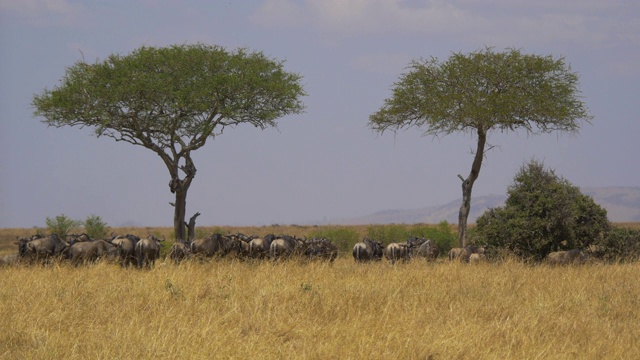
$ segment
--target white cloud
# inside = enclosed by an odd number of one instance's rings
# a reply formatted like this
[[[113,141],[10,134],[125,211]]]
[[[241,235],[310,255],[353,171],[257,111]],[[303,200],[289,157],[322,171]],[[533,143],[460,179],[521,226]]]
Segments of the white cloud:
[[[502,46],[514,46],[525,41],[535,44],[563,41],[604,44],[625,34],[639,34],[640,24],[634,16],[640,9],[640,4],[623,0],[606,1],[594,0],[543,0],[539,1],[519,0],[448,0],[306,0],[302,1],[286,0],[266,0],[253,16],[254,21],[268,27],[312,26],[333,37],[347,37],[374,34],[394,34],[457,35],[473,41]]]
[[[79,17],[84,8],[77,3],[73,3],[67,0],[0,0],[0,9],[5,17],[14,17],[25,19],[31,23],[37,25],[68,25],[74,23]]]

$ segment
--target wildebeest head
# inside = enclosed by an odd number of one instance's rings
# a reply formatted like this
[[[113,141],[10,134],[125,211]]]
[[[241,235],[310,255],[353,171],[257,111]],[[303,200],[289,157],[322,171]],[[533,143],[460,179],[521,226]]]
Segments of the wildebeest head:
[[[32,240],[22,237],[17,237],[17,240],[19,240],[13,244],[18,245],[18,252],[19,256],[23,257],[26,255],[27,249],[27,243]]]

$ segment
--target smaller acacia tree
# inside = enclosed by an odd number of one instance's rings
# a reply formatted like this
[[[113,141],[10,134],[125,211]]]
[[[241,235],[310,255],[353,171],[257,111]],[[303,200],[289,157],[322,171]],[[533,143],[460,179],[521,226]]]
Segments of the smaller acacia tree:
[[[479,176],[485,154],[493,147],[487,142],[491,131],[507,132],[523,130],[530,134],[541,134],[555,131],[577,133],[580,128],[579,120],[591,121],[586,107],[579,97],[578,76],[562,58],[524,54],[515,48],[502,52],[494,52],[491,47],[468,54],[454,53],[447,61],[441,62],[436,58],[415,60],[408,66],[408,71],[394,85],[392,97],[388,98],[380,110],[369,117],[369,127],[378,132],[415,127],[422,129],[424,135],[435,136],[457,133],[469,133],[477,138],[474,157],[469,174],[466,178],[458,174],[462,184],[462,201],[459,213],[458,230],[458,242],[461,247],[466,245],[467,220],[470,210],[472,189]]]
[[[581,193],[580,189],[565,179],[556,175],[554,171],[545,169],[542,163],[532,160],[519,170],[507,192],[508,196],[504,206],[490,209],[477,219],[474,237],[474,241],[498,248],[503,248],[516,255],[524,258],[541,259],[551,252],[576,248],[585,249],[591,245],[602,242],[610,228],[606,210],[593,201],[591,197]]]

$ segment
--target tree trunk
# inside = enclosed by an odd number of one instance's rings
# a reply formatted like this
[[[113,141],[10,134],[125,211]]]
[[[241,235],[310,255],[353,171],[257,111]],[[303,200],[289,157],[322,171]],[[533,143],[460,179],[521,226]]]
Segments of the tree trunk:
[[[194,240],[195,236],[195,226],[196,218],[201,214],[198,212],[192,216],[188,224],[185,222],[186,227],[187,225],[187,233],[188,241],[191,242]]]
[[[458,224],[458,241],[459,247],[466,247],[467,243],[466,234],[468,217],[470,212],[471,196],[474,183],[479,175],[485,150],[486,140],[486,131],[480,127],[477,132],[478,134],[478,141],[473,163],[469,176],[465,179],[460,175],[457,176],[462,180],[462,203],[459,211]]]
[[[185,234],[185,223],[186,205],[187,189],[183,189],[181,186],[176,189],[175,194],[176,197],[174,205],[174,229],[175,237],[176,241],[186,239]]]
[[[169,160],[164,157],[163,158],[168,167],[172,178],[169,183],[170,191],[175,194],[174,211],[174,229],[175,239],[183,241],[186,239],[185,234],[186,199],[188,190],[193,179],[196,173],[196,169],[190,157],[189,151],[187,153],[181,156],[185,159],[185,166],[178,167],[180,158],[176,155],[173,160]],[[178,174],[178,169],[182,170],[185,174],[184,179],[179,179]]]
[[[462,181],[462,203],[459,211],[458,224],[458,247],[466,247],[466,232],[467,226],[468,216],[470,212],[470,207],[472,187],[471,183],[468,178],[463,180],[461,176],[459,176]]]

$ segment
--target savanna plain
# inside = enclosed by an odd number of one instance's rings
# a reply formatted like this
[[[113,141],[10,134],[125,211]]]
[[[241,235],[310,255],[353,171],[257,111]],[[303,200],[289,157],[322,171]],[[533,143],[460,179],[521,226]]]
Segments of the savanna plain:
[[[350,253],[341,252],[336,262],[291,260],[278,262],[223,259],[184,262],[178,265],[161,261],[151,269],[129,269],[107,262],[77,267],[62,263],[47,265],[17,265],[0,268],[0,359],[216,359],[221,358],[316,359],[640,359],[640,284],[638,280],[640,264],[636,262],[607,264],[596,262],[575,266],[530,265],[513,259],[475,264],[449,262],[442,258],[435,262],[415,261],[391,265],[386,261],[356,264]],[[12,237],[23,230],[0,229],[1,251],[6,253]],[[247,234],[280,233],[284,231],[262,227],[238,229]],[[145,236],[148,228],[136,232]],[[135,228],[121,231],[135,233]]]

